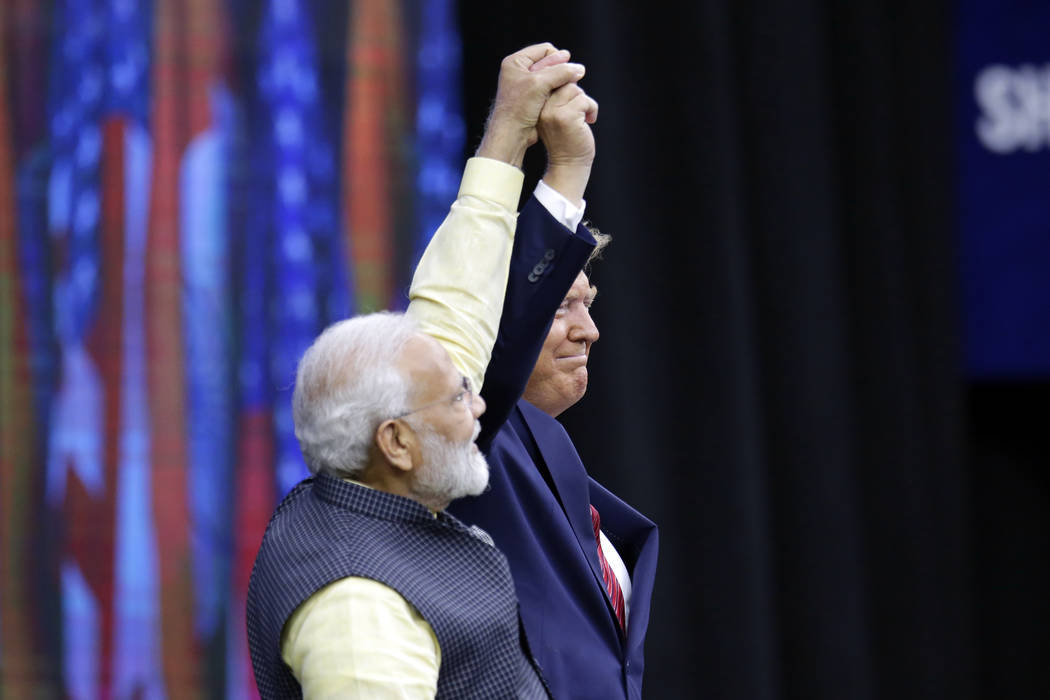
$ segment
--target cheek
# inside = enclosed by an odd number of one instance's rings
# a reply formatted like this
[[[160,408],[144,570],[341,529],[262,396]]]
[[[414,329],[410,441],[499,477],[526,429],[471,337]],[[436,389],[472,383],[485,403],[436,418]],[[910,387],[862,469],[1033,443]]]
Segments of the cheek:
[[[463,443],[470,442],[473,438],[475,426],[475,420],[472,414],[466,411],[458,427],[458,434],[461,442]]]
[[[533,369],[533,377],[539,377],[548,376],[554,372],[555,360],[554,362],[556,344],[551,342],[549,337],[541,349]]]
[[[541,356],[549,356],[552,358],[559,346],[567,341],[568,329],[568,323],[564,318],[560,319],[556,318],[552,323],[551,328],[544,342],[541,352]]]
[[[445,439],[458,445],[466,442],[470,439],[473,429],[473,417],[468,411],[464,410],[462,415],[458,412],[462,409],[458,408],[449,410],[448,414],[442,416],[433,425],[434,430]]]

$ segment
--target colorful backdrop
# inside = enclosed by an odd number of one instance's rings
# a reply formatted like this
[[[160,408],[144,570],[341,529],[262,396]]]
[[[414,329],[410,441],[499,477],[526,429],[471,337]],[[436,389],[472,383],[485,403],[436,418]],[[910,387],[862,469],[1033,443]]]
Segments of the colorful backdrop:
[[[0,4],[0,523],[0,697],[254,697],[244,633],[244,595],[255,551],[275,501],[306,473],[294,438],[289,401],[297,358],[323,326],[356,311],[402,306],[413,260],[456,195],[463,143],[454,0],[325,2],[306,0],[10,0]]]
[[[1045,407],[1050,405],[1050,210],[1046,193],[1050,146],[1049,13],[1032,0],[698,0],[673,6],[599,0],[459,0],[459,13],[447,0],[0,0],[0,698],[251,697],[243,641],[243,592],[255,546],[274,500],[303,473],[285,412],[294,358],[321,325],[356,310],[400,305],[413,258],[453,198],[466,139],[455,91],[461,72],[468,133],[481,131],[501,57],[539,39],[570,48],[589,67],[584,87],[602,104],[587,215],[615,240],[594,274],[602,293],[594,312],[603,337],[592,355],[589,396],[562,417],[590,473],[661,525],[661,561],[647,643],[646,698],[963,700],[1050,697],[1050,482]],[[543,168],[536,148],[525,161],[527,183]]]

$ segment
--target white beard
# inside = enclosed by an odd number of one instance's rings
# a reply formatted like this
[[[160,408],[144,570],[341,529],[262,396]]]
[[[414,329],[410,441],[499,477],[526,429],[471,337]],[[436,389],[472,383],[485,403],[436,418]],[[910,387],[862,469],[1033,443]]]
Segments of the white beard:
[[[483,455],[475,449],[474,442],[480,431],[480,425],[476,421],[474,433],[470,440],[461,444],[456,444],[424,425],[418,429],[422,445],[423,463],[416,476],[412,488],[415,499],[432,508],[439,509],[456,499],[467,496],[480,495],[488,485],[489,467]]]

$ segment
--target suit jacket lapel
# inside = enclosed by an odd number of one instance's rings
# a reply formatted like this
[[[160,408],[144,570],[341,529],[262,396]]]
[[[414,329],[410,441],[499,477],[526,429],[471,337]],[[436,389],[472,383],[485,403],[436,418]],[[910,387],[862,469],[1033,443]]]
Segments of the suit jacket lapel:
[[[546,469],[551,477],[548,481],[552,485],[584,555],[603,591],[604,585],[597,553],[597,546],[590,517],[589,478],[574,446],[560,423],[525,400],[521,400],[518,405],[525,422],[534,439],[544,463],[536,465],[538,469]]]
[[[622,501],[593,479],[589,479],[591,501],[602,515],[603,530],[608,534],[624,560],[631,576],[633,588],[631,612],[627,633],[628,655],[638,663],[642,660],[642,649],[649,619],[651,598],[654,580],[653,573],[656,569],[658,548],[658,531],[654,523]]]

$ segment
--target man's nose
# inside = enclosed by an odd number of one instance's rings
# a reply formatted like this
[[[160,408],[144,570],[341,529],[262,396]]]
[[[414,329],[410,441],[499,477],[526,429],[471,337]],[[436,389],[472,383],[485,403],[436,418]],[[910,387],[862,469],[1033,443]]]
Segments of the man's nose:
[[[475,418],[479,418],[486,410],[486,403],[480,394],[471,394],[472,399],[471,406],[472,413]]]
[[[585,312],[572,327],[570,335],[570,340],[577,341],[584,341],[589,345],[595,342],[599,339],[599,332],[589,312]]]

